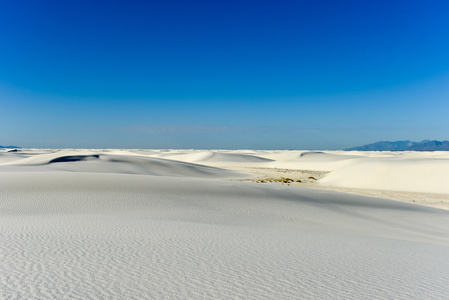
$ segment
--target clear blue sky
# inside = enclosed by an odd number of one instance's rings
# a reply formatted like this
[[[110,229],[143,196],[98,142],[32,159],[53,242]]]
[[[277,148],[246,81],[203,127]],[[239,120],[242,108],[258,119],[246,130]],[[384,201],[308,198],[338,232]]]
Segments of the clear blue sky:
[[[0,1],[0,145],[13,144],[25,147],[140,148],[337,149],[384,140],[449,139],[449,1],[385,1],[375,0],[333,1],[241,1],[16,1]]]

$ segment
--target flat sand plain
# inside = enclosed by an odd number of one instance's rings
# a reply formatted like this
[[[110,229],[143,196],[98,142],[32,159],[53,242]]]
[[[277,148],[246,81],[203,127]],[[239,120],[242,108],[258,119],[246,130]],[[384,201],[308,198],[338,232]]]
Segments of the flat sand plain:
[[[449,264],[449,154],[445,152],[397,152],[169,150],[20,149],[16,152],[0,151],[0,298],[5,299],[449,299]]]

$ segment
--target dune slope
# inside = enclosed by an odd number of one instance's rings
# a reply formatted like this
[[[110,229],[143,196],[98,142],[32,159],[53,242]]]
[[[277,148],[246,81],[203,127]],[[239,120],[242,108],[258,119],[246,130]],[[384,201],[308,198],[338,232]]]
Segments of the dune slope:
[[[89,172],[0,172],[0,233],[0,288],[2,299],[103,299],[107,298],[120,299],[357,299],[448,299],[449,274],[449,212],[385,200],[303,188],[287,189],[283,186],[265,185],[211,179]]]
[[[57,152],[26,157],[14,160],[8,157],[4,163],[0,163],[0,172],[22,172],[27,171],[32,172],[55,171],[80,172],[117,173],[150,175],[171,176],[203,177],[210,178],[235,178],[242,177],[243,175],[233,171],[192,163],[145,156],[124,154],[115,154],[105,153],[101,151],[95,152],[90,152],[82,151],[78,152],[70,151],[57,151]]]

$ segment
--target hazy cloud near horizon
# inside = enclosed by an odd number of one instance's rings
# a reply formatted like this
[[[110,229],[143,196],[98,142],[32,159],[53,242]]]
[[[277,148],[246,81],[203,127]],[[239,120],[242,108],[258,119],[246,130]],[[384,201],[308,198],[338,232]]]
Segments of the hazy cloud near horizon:
[[[206,133],[210,134],[229,133],[254,133],[258,132],[277,133],[301,133],[316,132],[320,130],[316,129],[304,129],[294,126],[239,126],[225,125],[221,126],[211,125],[170,125],[150,125],[134,126],[121,128],[118,130],[142,132],[150,134],[200,134]]]

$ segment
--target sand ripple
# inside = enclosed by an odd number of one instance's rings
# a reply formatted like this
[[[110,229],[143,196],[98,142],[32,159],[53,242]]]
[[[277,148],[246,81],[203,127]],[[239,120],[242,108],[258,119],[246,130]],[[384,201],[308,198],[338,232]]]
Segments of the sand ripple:
[[[325,191],[238,182],[177,177],[71,172],[13,172],[0,174],[0,290],[2,299],[387,299],[448,299],[449,275],[449,212],[379,199]]]

